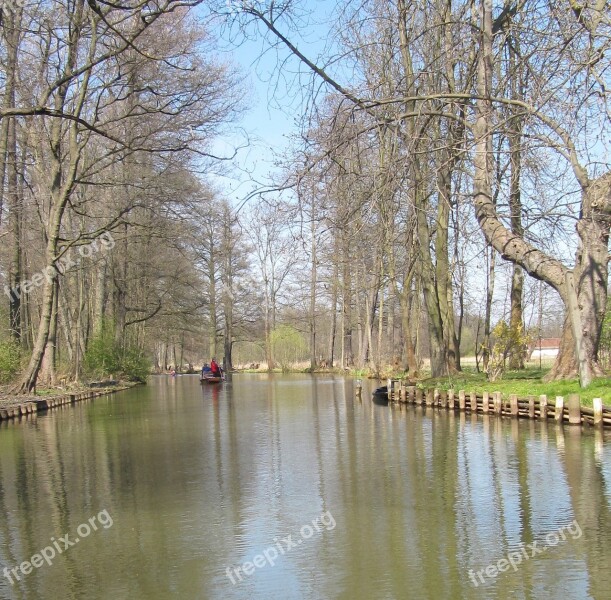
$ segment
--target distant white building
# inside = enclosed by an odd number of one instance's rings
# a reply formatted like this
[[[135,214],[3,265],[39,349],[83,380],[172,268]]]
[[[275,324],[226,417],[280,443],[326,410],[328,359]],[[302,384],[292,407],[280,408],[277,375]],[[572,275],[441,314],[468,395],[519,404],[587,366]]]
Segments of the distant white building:
[[[543,338],[540,340],[535,340],[530,358],[530,360],[535,360],[540,358],[554,358],[558,355],[560,343],[560,338]]]

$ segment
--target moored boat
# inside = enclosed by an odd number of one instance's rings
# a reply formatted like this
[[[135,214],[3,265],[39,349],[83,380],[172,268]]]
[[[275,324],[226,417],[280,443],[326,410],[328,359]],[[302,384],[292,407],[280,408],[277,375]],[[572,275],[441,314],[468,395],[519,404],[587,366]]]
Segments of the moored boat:
[[[383,386],[378,388],[374,391],[372,395],[372,399],[374,404],[383,406],[387,406],[389,401],[388,398],[388,390],[387,386]]]

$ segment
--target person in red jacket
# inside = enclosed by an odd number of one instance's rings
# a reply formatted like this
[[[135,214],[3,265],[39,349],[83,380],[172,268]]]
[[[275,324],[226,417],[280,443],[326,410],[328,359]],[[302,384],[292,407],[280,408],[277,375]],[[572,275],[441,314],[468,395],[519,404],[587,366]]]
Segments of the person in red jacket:
[[[211,374],[214,377],[222,377],[222,370],[214,358],[213,357],[210,364]]]

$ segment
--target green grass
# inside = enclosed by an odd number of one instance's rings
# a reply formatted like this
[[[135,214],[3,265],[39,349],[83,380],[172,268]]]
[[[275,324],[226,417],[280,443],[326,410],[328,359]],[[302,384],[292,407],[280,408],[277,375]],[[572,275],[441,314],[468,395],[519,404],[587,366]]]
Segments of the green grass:
[[[463,390],[467,392],[498,391],[505,395],[515,394],[522,399],[531,395],[537,396],[544,394],[551,398],[558,396],[567,398],[569,394],[576,393],[580,395],[582,406],[592,406],[592,399],[598,397],[602,398],[604,404],[611,405],[611,377],[595,379],[589,387],[584,390],[580,388],[578,380],[565,380],[546,383],[542,381],[548,369],[541,370],[534,368],[521,371],[507,371],[502,380],[491,383],[487,381],[485,374],[465,371],[454,376],[443,378],[431,378],[420,381],[418,385],[424,388],[452,389],[456,391]]]

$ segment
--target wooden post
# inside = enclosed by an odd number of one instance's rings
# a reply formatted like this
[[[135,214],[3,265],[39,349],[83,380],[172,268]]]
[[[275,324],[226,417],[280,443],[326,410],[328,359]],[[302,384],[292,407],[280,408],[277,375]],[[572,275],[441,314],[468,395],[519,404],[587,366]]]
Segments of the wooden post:
[[[434,389],[433,396],[433,402],[434,406],[439,406],[440,404],[440,392],[438,389]]]
[[[400,400],[401,402],[405,402],[406,400],[406,386],[404,381],[401,381],[400,386]]]
[[[603,421],[602,398],[593,398],[593,407],[594,415],[593,422],[595,426],[603,426]]]
[[[540,395],[540,419],[544,420],[547,419],[548,413],[547,396],[545,395]]]
[[[535,417],[535,399],[532,395],[528,397],[529,405],[529,418],[534,419]]]
[[[432,406],[433,402],[433,390],[431,389],[427,389],[425,394],[425,398],[426,406]]]
[[[476,392],[472,391],[470,394],[470,406],[471,412],[476,413],[477,411],[477,396]]]
[[[581,423],[580,396],[577,394],[570,394],[568,400],[569,424],[574,425],[580,425]]]
[[[489,413],[489,392],[484,390],[483,394],[482,405],[482,409],[483,413]]]
[[[447,392],[443,389],[440,393],[440,399],[439,403],[440,407],[445,408],[447,408]]]
[[[389,400],[392,400],[392,396],[393,382],[391,378],[387,379],[387,395]]]
[[[561,396],[556,396],[555,409],[554,417],[556,422],[562,423],[563,419],[564,403],[564,398]]]
[[[518,399],[517,395],[513,394],[511,395],[510,396],[510,413],[512,417],[516,417],[517,418],[519,416]]]
[[[502,414],[503,409],[502,398],[502,393],[497,391],[493,393],[494,410],[498,415]]]
[[[459,410],[464,411],[466,407],[465,392],[464,390],[460,390],[459,393]]]
[[[453,389],[452,389],[448,391],[448,408],[450,409],[454,409],[455,407],[455,393]],[[602,421],[602,416],[601,418],[601,423]]]
[[[408,402],[413,404],[415,401],[415,389],[417,389],[413,386],[409,386],[408,389]]]
[[[425,405],[425,398],[426,392],[425,390],[420,388],[416,388],[416,404],[423,405]]]

